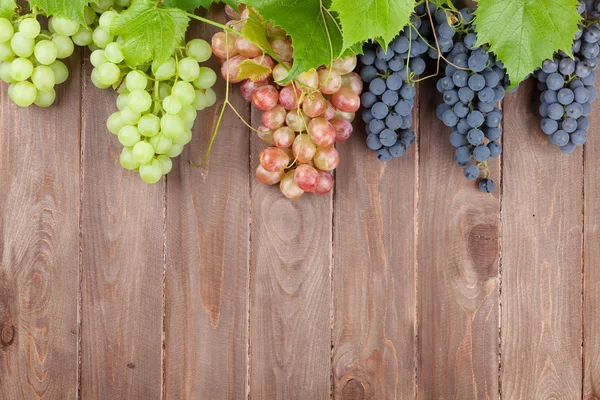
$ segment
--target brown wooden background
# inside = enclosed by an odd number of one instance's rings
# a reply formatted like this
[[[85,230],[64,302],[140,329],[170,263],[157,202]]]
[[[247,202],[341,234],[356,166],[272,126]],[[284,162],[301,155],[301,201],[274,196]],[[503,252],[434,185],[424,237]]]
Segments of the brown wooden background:
[[[415,117],[418,143],[405,157],[384,165],[366,148],[362,131],[338,147],[342,157],[335,193],[327,197],[305,196],[296,202],[284,199],[277,188],[263,186],[252,176],[263,144],[229,111],[207,167],[194,169],[186,161],[202,158],[216,119],[217,106],[200,114],[193,139],[167,179],[151,187],[119,165],[120,144],[105,128],[106,117],[115,110],[115,94],[92,86],[86,53],[70,59],[71,78],[59,88],[59,103],[51,109],[19,109],[7,100],[6,85],[0,89],[0,399],[265,399],[600,399],[600,102],[595,103],[589,144],[569,157],[561,154],[537,127],[538,94],[530,82],[505,99],[504,154],[492,167],[500,189],[487,196],[462,177],[462,169],[455,165],[447,130],[434,116],[438,98],[432,80],[421,85]],[[245,118],[258,119],[236,90],[232,101]],[[208,39],[213,30],[195,32]],[[223,96],[223,81],[219,81],[220,100]]]

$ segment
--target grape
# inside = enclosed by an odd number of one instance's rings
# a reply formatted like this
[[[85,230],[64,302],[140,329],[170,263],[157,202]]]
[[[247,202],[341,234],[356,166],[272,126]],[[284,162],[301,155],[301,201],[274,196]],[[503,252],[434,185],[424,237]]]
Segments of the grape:
[[[11,86],[12,89],[11,94],[11,98],[15,104],[21,107],[28,107],[33,104],[36,99],[37,95],[37,91],[34,85],[27,81],[22,81],[24,82],[19,82]]]
[[[112,22],[114,21],[117,16],[118,18],[118,14],[117,12],[113,10],[108,10],[110,11],[103,12],[100,17],[99,20],[99,26],[107,31],[110,31]]]
[[[17,56],[25,58],[29,58],[33,54],[34,50],[35,41],[32,39],[27,37],[20,32],[16,32],[11,38],[10,45],[13,51]]]
[[[115,112],[108,117],[106,125],[107,125],[107,129],[112,133],[114,134],[118,134],[119,130],[125,125],[122,121],[121,119],[120,112]]]
[[[140,113],[132,111],[129,107],[125,107],[120,111],[121,113],[121,118],[124,123],[130,125],[137,124],[141,117]]]
[[[339,155],[335,147],[331,146],[325,147],[317,147],[313,160],[317,168],[323,171],[331,171],[335,169],[339,164]]]
[[[24,58],[18,58],[11,63],[11,77],[16,81],[23,81],[27,79],[32,75],[33,69],[33,64],[28,59]]]
[[[176,70],[177,66],[174,58],[170,57],[169,59],[162,64],[156,67],[153,64],[152,68],[152,72],[155,78],[160,81],[167,80],[171,78],[176,74]]]
[[[163,170],[161,162],[155,159],[150,163],[140,165],[139,170],[140,175],[143,181],[149,184],[153,184],[159,181],[163,174]]]
[[[8,19],[4,18],[0,18],[0,43],[4,43],[10,40],[12,37],[14,33],[14,29],[12,24]]]
[[[104,51],[105,56],[108,61],[112,63],[117,64],[121,63],[124,59],[124,55],[122,51],[121,45],[115,42],[110,42],[106,47]],[[63,57],[58,57],[61,58]]]
[[[192,84],[184,81],[180,81],[174,84],[172,90],[172,95],[178,98],[182,105],[189,105],[193,104],[195,97],[195,90]]]
[[[140,134],[138,129],[134,126],[130,125],[126,125],[121,128],[118,133],[118,137],[119,141],[123,146],[127,147],[131,147],[140,141]]]
[[[140,167],[139,163],[134,160],[132,149],[127,147],[124,147],[120,155],[120,164],[121,164],[123,168],[130,170],[135,170],[139,168]]]
[[[41,27],[38,21],[34,18],[27,18],[22,20],[19,26],[19,31],[26,37],[31,39],[35,39],[40,33]]]
[[[161,119],[161,131],[163,135],[167,137],[172,139],[182,135],[185,129],[184,120],[178,115],[165,114]]]
[[[150,138],[150,142],[153,146],[157,154],[166,154],[171,148],[173,144],[172,139],[165,136],[161,134],[160,134]]]
[[[491,154],[491,150],[485,145],[478,145],[473,151],[473,155],[476,161],[481,162],[485,162],[490,158]]]
[[[275,87],[270,85],[266,85],[256,89],[252,96],[252,103],[258,108],[263,111],[267,111],[271,109],[276,106],[279,99],[279,93]]]
[[[487,146],[490,152],[490,156],[494,158],[499,157],[502,152],[502,145],[495,141],[490,141]]]
[[[295,175],[295,171],[290,169],[284,176],[281,180],[280,185],[280,189],[282,193],[286,198],[291,199],[297,199],[305,193],[297,184],[294,177]]]
[[[204,40],[200,39],[192,39],[187,43],[186,48],[186,52],[189,57],[191,57],[199,63],[207,61],[210,57],[212,53],[210,44]]]
[[[93,43],[99,48],[104,49],[109,43],[113,42],[114,36],[110,35],[109,31],[100,27],[97,27],[94,31],[92,37]],[[71,35],[67,35],[65,36],[69,36]]]
[[[128,108],[134,112],[139,113],[143,113],[149,110],[152,104],[152,97],[147,91],[143,90],[135,90],[129,93],[128,98],[127,104]],[[102,67],[106,65],[115,65],[113,64],[104,64]]]
[[[53,16],[51,19],[53,28],[58,34],[65,36],[71,36],[75,34],[79,29],[80,25],[76,22],[65,18]]]
[[[47,92],[51,91],[54,87],[56,82],[55,75],[52,69],[48,66],[40,65],[34,69],[31,78],[32,82],[39,91]]]
[[[68,37],[59,35],[54,35],[52,42],[55,46],[57,50],[57,58],[62,59],[66,58],[72,55],[74,51],[74,44],[72,40]],[[37,59],[37,54],[36,57]]]
[[[81,26],[78,32],[74,35],[71,38],[74,43],[79,46],[86,46],[92,43],[93,39],[92,37],[93,33],[91,29],[87,27]]]
[[[148,80],[146,76],[143,72],[134,70],[130,72],[126,75],[125,81],[127,90],[131,91],[138,90],[144,90],[148,84]]]
[[[267,185],[273,185],[279,183],[285,175],[285,171],[283,170],[276,172],[272,172],[266,171],[260,164],[257,169],[255,174],[258,180]]]
[[[492,180],[488,179],[482,179],[479,183],[479,187],[482,192],[486,193],[490,193],[494,191],[495,187],[495,186]]]
[[[155,153],[154,154],[154,149],[152,145],[148,142],[144,141],[140,141],[133,147],[132,152],[133,157],[135,161],[141,164],[149,163],[153,158]]]
[[[115,84],[119,79],[120,75],[120,71],[119,67],[115,64],[108,62],[101,65],[94,70],[97,71],[97,75],[98,82],[104,85],[109,86]]]
[[[68,78],[69,74],[68,68],[66,66],[63,62],[56,60],[58,61],[56,61],[49,65],[49,67],[53,70],[55,78],[55,83],[57,84],[61,84],[65,82]]]
[[[464,172],[464,176],[469,180],[476,180],[479,176],[480,172],[478,167],[474,164],[470,164],[465,167]]]

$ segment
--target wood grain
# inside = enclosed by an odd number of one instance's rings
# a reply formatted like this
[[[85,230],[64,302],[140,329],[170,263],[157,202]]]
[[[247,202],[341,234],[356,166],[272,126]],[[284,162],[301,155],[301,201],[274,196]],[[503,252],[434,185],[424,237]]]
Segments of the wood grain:
[[[71,75],[68,81],[57,88],[57,102],[52,108],[44,109],[33,106],[26,109],[18,107],[7,99],[7,85],[2,84],[0,91],[0,145],[0,186],[3,192],[0,199],[0,398],[8,400],[19,399],[75,399],[77,395],[77,301],[79,294],[79,185],[80,97],[79,90],[81,80],[79,52],[67,61]]]
[[[82,360],[81,399],[157,399],[161,397],[162,305],[164,230],[164,180],[152,186],[143,182],[137,173],[123,169],[118,160],[123,145],[105,127],[107,117],[116,110],[116,94],[111,90],[101,90],[94,87],[89,78],[92,66],[86,61],[83,91],[83,188],[82,221],[83,254],[82,345]]]
[[[278,185],[266,186],[251,176],[252,213],[250,302],[251,352],[251,363],[250,398],[255,400],[270,399],[309,399],[313,400],[330,399],[331,385],[331,331],[330,314],[331,302],[332,234],[332,195],[322,196],[307,194],[294,201],[287,200],[280,192]],[[254,133],[251,142],[252,175],[258,165],[258,156],[265,146]],[[260,111],[252,109],[253,126],[260,126]]]
[[[201,160],[206,151],[224,99],[225,83],[220,77],[215,87],[218,94],[218,104],[199,114],[194,131],[194,139],[181,156],[168,178],[167,197],[167,239],[166,322],[166,398],[171,399],[241,399],[247,397],[248,329],[249,218],[250,213],[249,186],[249,130],[230,110],[226,113],[207,165],[199,168],[190,167],[188,160]],[[230,94],[230,100],[243,117],[249,119],[249,107],[236,88]],[[202,37],[209,41],[215,29],[201,29],[197,24],[192,32],[192,37]],[[208,17],[224,20],[224,13]]]
[[[495,398],[498,394],[498,329],[500,204],[498,188],[493,194],[482,194],[474,183],[464,179],[463,169],[454,162],[454,149],[449,142],[450,131],[436,117],[435,110],[441,99],[435,88],[435,78],[422,85],[420,121],[421,125],[419,174],[418,303],[418,399],[460,399]],[[499,164],[497,160],[490,163],[492,177],[498,186],[500,182]]]
[[[589,139],[584,151],[584,199],[585,203],[584,214],[584,295],[583,323],[584,329],[584,400],[600,400],[600,310],[598,306],[600,302],[600,177],[600,139],[598,135],[600,124],[600,102],[596,101],[593,105],[592,112],[590,116],[591,128],[587,135]],[[600,88],[600,84],[596,84],[596,89]]]
[[[539,96],[531,81],[521,86],[518,93],[509,95],[504,102],[506,106],[504,160],[507,167],[504,171],[503,224],[502,345],[502,399],[576,399],[581,397],[581,300],[582,224],[582,158],[580,149],[570,156],[565,156],[555,147],[549,144],[547,137],[540,131],[537,111]]]
[[[416,305],[415,268],[416,226],[417,145],[413,146],[405,156],[387,163],[380,162],[374,153],[365,146],[365,134],[362,122],[356,121],[356,130],[349,141],[338,145],[341,161],[337,174],[334,219],[334,315],[333,348],[334,398],[346,400],[357,399],[413,399],[415,395],[415,321]],[[418,133],[418,106],[415,112],[415,127]]]

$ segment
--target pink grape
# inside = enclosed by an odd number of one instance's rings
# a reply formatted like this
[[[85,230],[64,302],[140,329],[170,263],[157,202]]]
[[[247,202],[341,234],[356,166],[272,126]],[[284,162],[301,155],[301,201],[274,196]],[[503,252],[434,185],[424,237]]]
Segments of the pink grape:
[[[240,90],[242,95],[246,101],[251,102],[252,100],[252,96],[256,88],[266,85],[269,81],[265,80],[254,82],[249,79],[248,79],[241,81]]]
[[[213,35],[211,45],[213,53],[217,57],[226,60],[227,56],[232,57],[236,55],[237,51],[235,47],[235,42],[236,38],[234,34],[228,32],[227,42],[225,38],[225,32],[218,32]]]
[[[358,94],[354,92],[351,88],[343,87],[332,96],[332,102],[335,108],[341,111],[346,112],[356,112],[360,107],[360,98]]]
[[[264,126],[260,126],[257,130],[257,134],[260,139],[264,143],[268,146],[274,146],[274,143],[272,135],[273,135],[273,131],[272,131]]]
[[[221,72],[223,79],[227,79],[228,74],[229,76],[229,83],[237,83],[242,80],[238,78],[239,74],[239,64],[246,59],[243,55],[238,55],[229,59],[229,61],[226,60],[221,66]]]
[[[308,135],[303,134],[296,137],[292,146],[293,156],[297,158],[297,163],[307,163],[311,161],[316,153],[317,147],[316,145]]]
[[[318,71],[319,83],[319,89],[322,93],[327,94],[333,94],[341,88],[342,84],[342,77],[337,71],[333,71],[329,69],[321,69]]]
[[[332,64],[332,69],[338,72],[343,75],[352,72],[356,68],[357,60],[356,54],[353,56],[349,56],[334,60]]]
[[[272,130],[275,130],[283,126],[287,115],[287,112],[283,106],[278,104],[270,110],[264,112],[261,117],[262,123],[264,126]]]
[[[244,8],[241,12],[240,15],[240,19],[242,20],[246,20],[249,16],[249,10],[248,8]]]
[[[252,103],[259,109],[263,111],[267,111],[271,109],[277,105],[279,98],[279,93],[276,88],[270,85],[266,85],[260,87],[255,90],[252,96]]]
[[[267,55],[261,55],[254,58],[253,57],[253,61],[260,65],[266,66],[272,70],[274,68],[275,64],[271,57]]]
[[[236,39],[235,44],[238,53],[245,57],[249,58],[253,58],[261,55],[262,53],[261,49],[249,40],[242,36],[238,36]]]
[[[276,54],[280,61],[287,62],[291,62],[293,58],[293,49],[292,44],[290,39],[286,38],[279,38],[271,41],[271,46],[275,54]]]
[[[289,163],[290,158],[286,152],[281,149],[274,147],[270,147],[262,150],[259,157],[260,163],[264,169],[270,172],[277,172],[285,169]]]
[[[299,104],[299,100],[301,97],[301,91],[291,85],[285,87],[281,89],[279,96],[279,103],[283,106],[288,110],[296,110]]]
[[[239,12],[234,9],[234,8],[227,4],[225,6],[225,12],[228,17],[233,20],[238,20],[241,18]]]
[[[356,94],[360,95],[363,90],[363,82],[361,77],[357,73],[351,72],[341,77],[342,81],[342,86],[351,88]]]
[[[333,105],[330,101],[327,101],[326,104],[326,108],[322,116],[327,120],[330,120],[336,116],[336,111]]]
[[[309,70],[309,71],[302,73],[296,78],[298,82],[299,82],[305,86],[306,86],[313,89],[318,89],[319,83],[319,76],[316,70],[314,69]]]
[[[282,193],[286,198],[291,199],[296,199],[300,197],[304,192],[297,184],[294,178],[295,170],[289,170],[285,175],[281,181],[280,185],[280,189]]]
[[[270,172],[266,170],[260,165],[259,165],[256,170],[255,174],[258,180],[265,184],[269,185],[273,185],[280,182],[284,175],[285,175],[285,171],[283,170],[276,172]]]
[[[303,112],[298,113],[295,109],[287,113],[286,120],[286,125],[296,132],[306,132],[307,127],[309,120],[304,114]]]
[[[320,92],[315,92],[310,94],[304,99],[302,104],[302,108],[304,112],[308,117],[313,118],[320,116],[325,111],[326,107],[326,100]]]
[[[294,176],[295,181],[300,188],[306,192],[313,192],[318,188],[320,178],[318,170],[311,166],[307,164],[302,164],[297,167],[295,171]]]
[[[226,26],[227,26],[238,32],[240,32],[245,24],[245,21],[233,20],[229,20],[231,21],[227,21]]]
[[[336,136],[336,142],[341,142],[346,140],[352,135],[353,131],[353,127],[351,123],[343,118],[335,117],[329,121],[335,130]]]
[[[266,29],[268,38],[276,38],[285,36],[288,34],[283,29],[275,25],[271,21],[267,21],[265,24]]]
[[[293,145],[296,136],[295,132],[288,127],[284,126],[276,130],[272,135],[272,139],[276,147],[281,148],[288,148]]]
[[[324,147],[329,146],[335,143],[336,137],[336,132],[334,126],[327,121],[323,118],[314,118],[309,122],[308,127],[308,131],[312,140],[316,145],[320,147]]]
[[[328,193],[333,189],[335,181],[331,173],[324,171],[319,171],[319,182],[317,188],[315,189],[315,193],[320,195],[324,195]]]
[[[331,171],[335,169],[339,164],[339,154],[333,145],[325,147],[318,147],[315,153],[314,157],[314,161],[317,168],[323,171]]]

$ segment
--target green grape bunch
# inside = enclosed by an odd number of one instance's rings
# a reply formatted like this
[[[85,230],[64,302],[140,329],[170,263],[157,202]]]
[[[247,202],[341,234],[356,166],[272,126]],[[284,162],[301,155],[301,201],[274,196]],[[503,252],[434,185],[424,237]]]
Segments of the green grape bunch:
[[[91,73],[91,81],[96,87],[104,89],[113,87],[119,94],[116,101],[118,110],[107,118],[107,129],[116,136],[123,147],[120,157],[120,163],[126,169],[138,172],[144,182],[154,184],[172,169],[172,158],[179,156],[192,138],[192,129],[197,116],[197,112],[216,103],[216,95],[212,88],[218,76],[212,69],[199,65],[211,58],[212,52],[210,43],[200,39],[193,39],[181,45],[170,58],[161,63],[134,66],[128,65],[123,54],[123,38],[111,36],[110,26],[119,13],[113,9],[101,13],[96,27],[91,34],[92,40],[88,47],[92,50],[90,60],[94,68]]]

